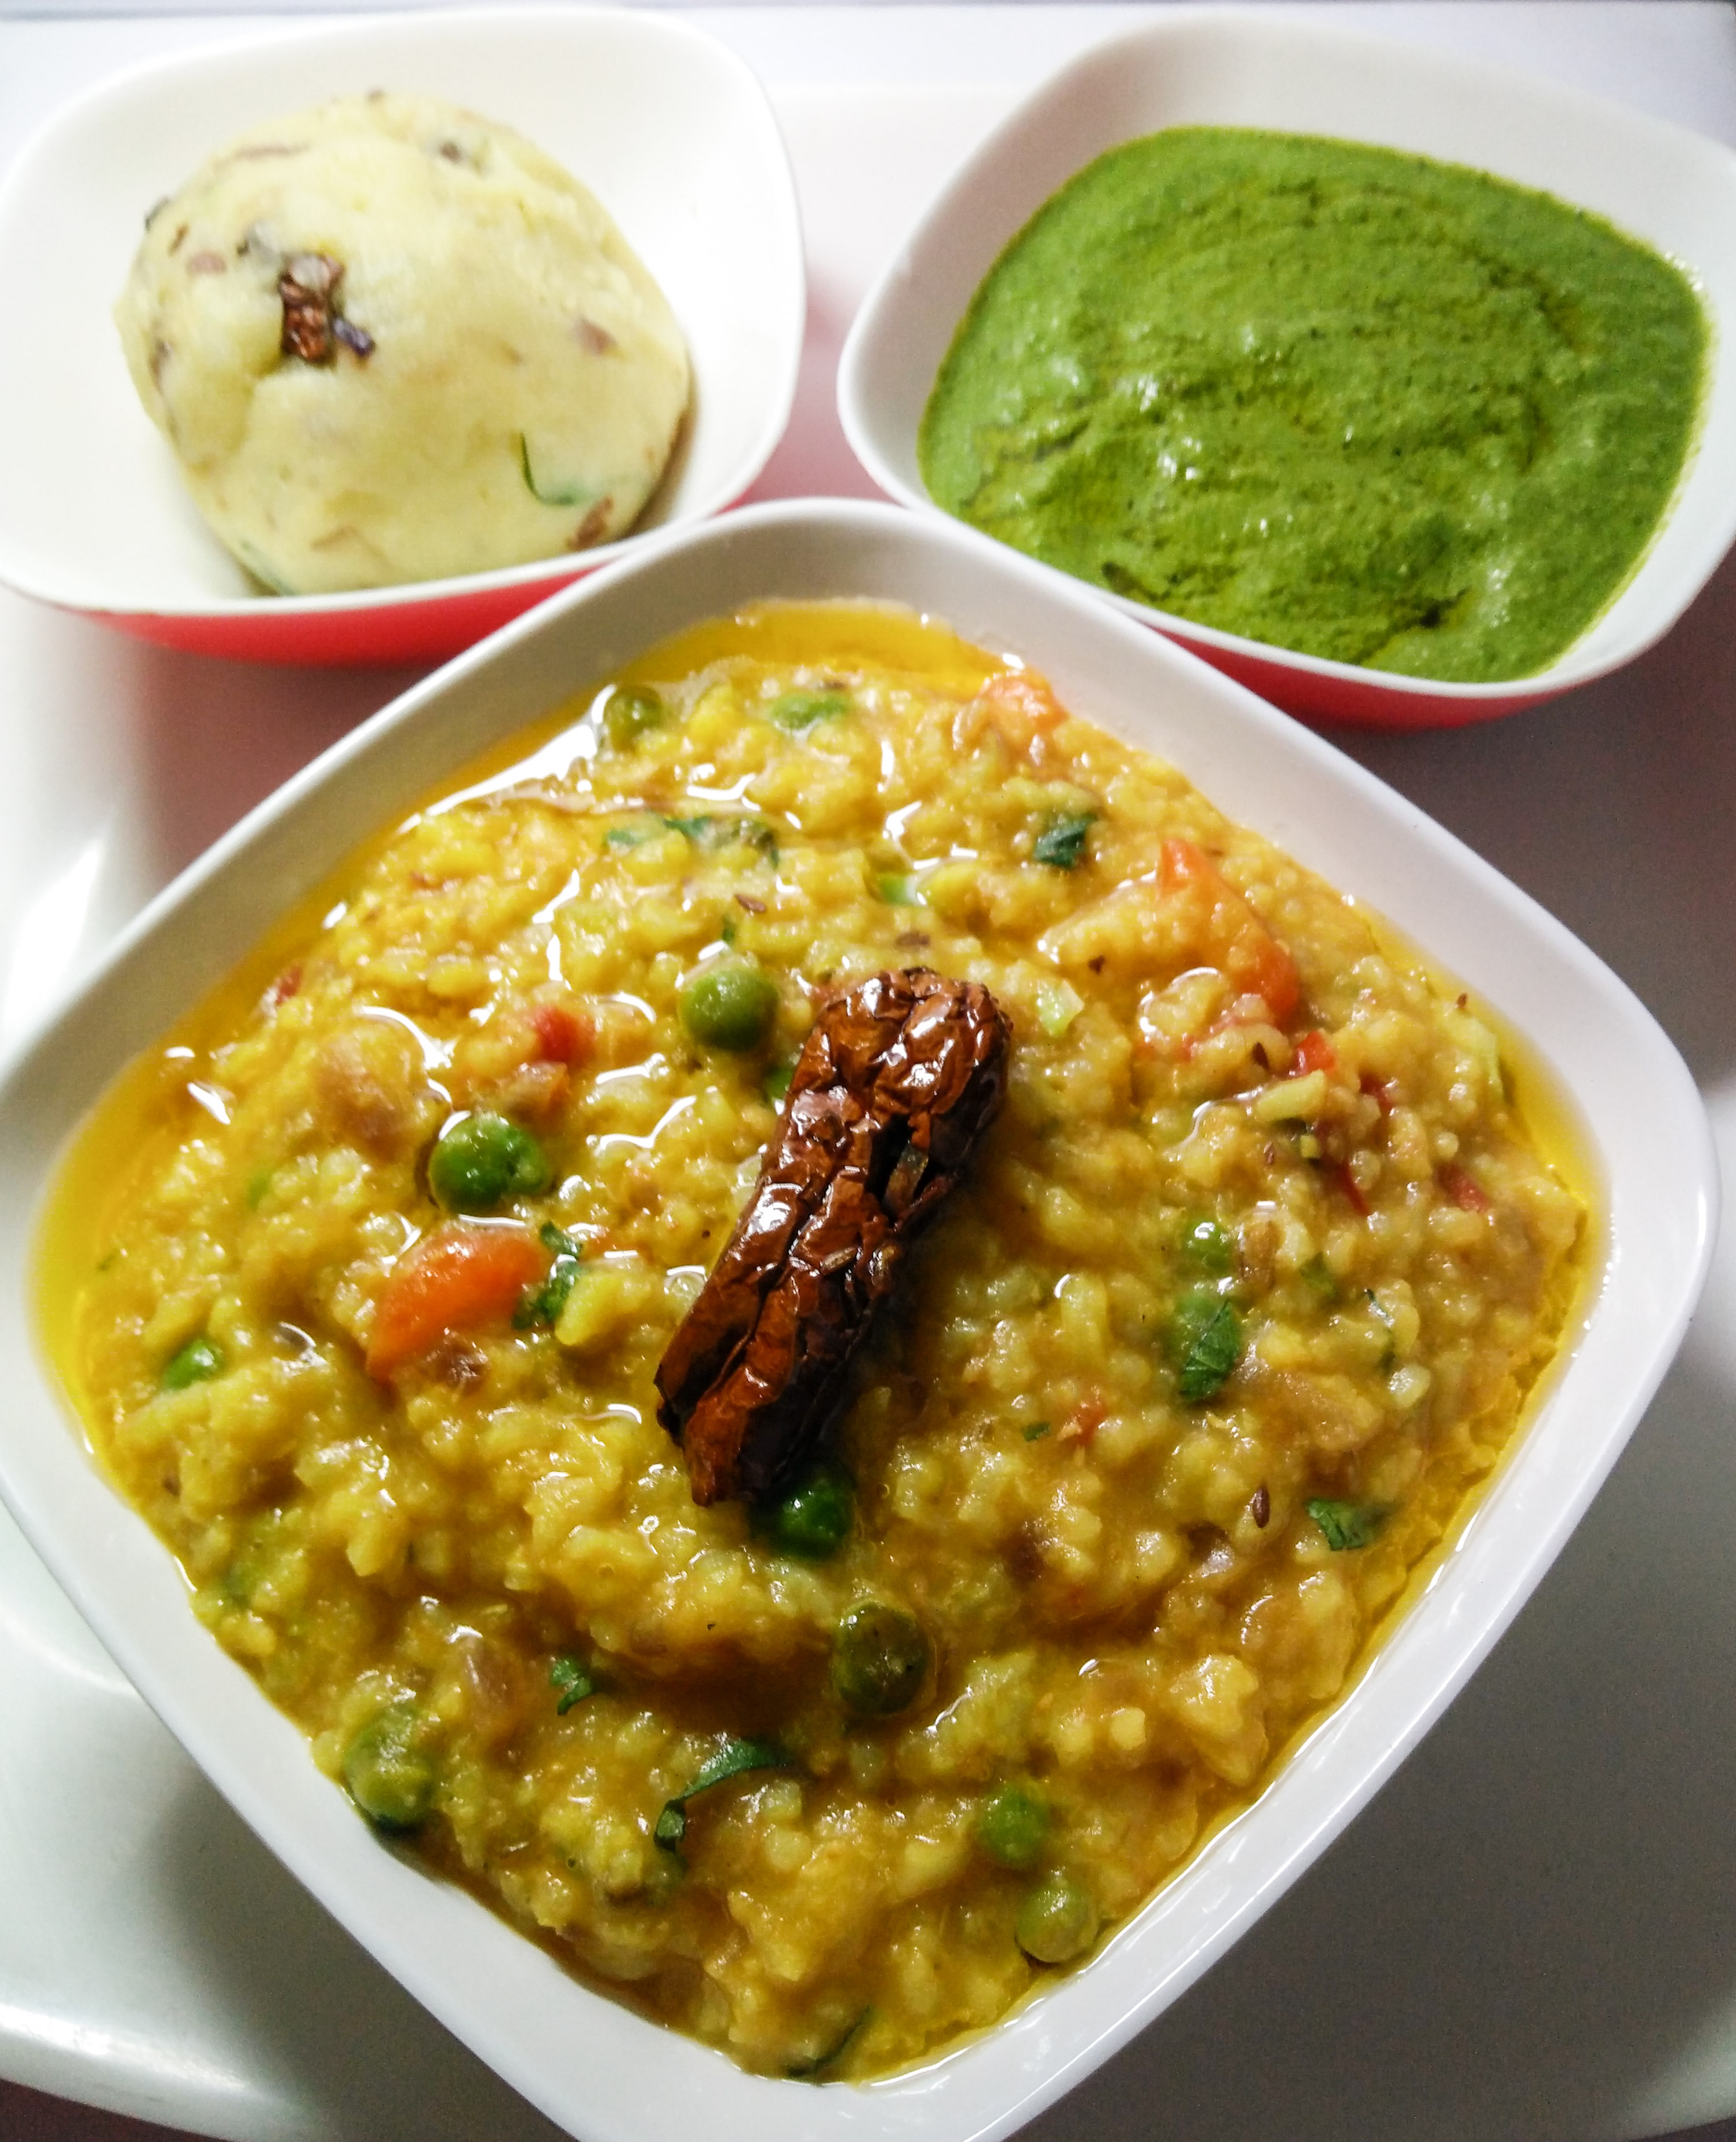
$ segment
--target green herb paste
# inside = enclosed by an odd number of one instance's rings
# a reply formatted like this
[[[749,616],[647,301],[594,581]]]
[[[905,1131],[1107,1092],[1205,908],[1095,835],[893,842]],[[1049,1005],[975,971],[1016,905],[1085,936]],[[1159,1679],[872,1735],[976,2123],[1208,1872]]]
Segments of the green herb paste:
[[[1595,216],[1473,170],[1346,142],[1241,130],[1176,129],[1124,145],[1076,174],[1011,242],[976,294],[939,373],[919,435],[921,470],[938,504],[1011,545],[1109,590],[1199,623],[1321,657],[1437,679],[1486,681],[1528,675],[1553,662],[1603,611],[1635,567],[1672,496],[1694,437],[1709,337],[1695,290],[1674,265]]]

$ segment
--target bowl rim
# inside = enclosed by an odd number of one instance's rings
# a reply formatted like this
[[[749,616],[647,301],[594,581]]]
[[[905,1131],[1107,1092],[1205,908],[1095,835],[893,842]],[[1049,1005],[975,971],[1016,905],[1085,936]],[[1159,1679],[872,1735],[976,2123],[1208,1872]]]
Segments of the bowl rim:
[[[1674,1354],[1710,1259],[1719,1186],[1705,1109],[1679,1056],[1633,993],[1543,909],[1375,777],[1196,659],[1096,602],[1086,590],[945,521],[872,503],[798,500],[670,532],[486,641],[389,704],[260,805],[144,910],[68,1005],[0,1070],[0,1323],[23,1368],[0,1440],[0,1491],[34,1546],[143,1695],[236,1809],[333,1914],[443,2022],[553,2120],[599,2142],[685,2142],[700,2090],[717,2142],[912,2137],[914,2142],[990,2142],[1052,2102],[1180,1995],[1327,1845],[1432,1724],[1520,1608],[1607,1472]],[[1519,1027],[1574,1098],[1605,1181],[1605,1261],[1578,1340],[1488,1497],[1350,1694],[1309,1732],[1252,1806],[1208,1843],[1082,1967],[976,2039],[901,2075],[814,2090],[742,2073],[711,2050],[650,2024],[572,1978],[484,1907],[379,1846],[314,1767],[300,1732],[195,1621],[171,1557],[98,1474],[54,1384],[28,1312],[42,1191],[89,1103],[335,861],[489,745],[688,621],[739,608],[749,590],[768,600],[854,595],[947,615],[960,631],[1023,651],[1094,719],[1174,758],[1210,794],[1235,773],[1233,810],[1307,863],[1328,850],[1354,857],[1353,892],[1407,877],[1410,902],[1380,901],[1402,930],[1451,947],[1450,965]]]
[[[72,591],[27,552],[13,556],[0,509],[0,582],[39,602],[121,624],[136,619],[305,626],[329,619],[349,621],[476,603],[492,619],[513,600],[540,601],[550,590],[631,555],[649,538],[710,518],[734,506],[755,482],[787,432],[799,382],[807,308],[806,269],[799,210],[788,150],[765,85],[744,57],[697,22],[665,12],[575,1],[575,4],[438,7],[413,13],[319,18],[222,36],[185,52],[152,55],[121,67],[53,109],[27,137],[0,184],[0,234],[36,189],[37,163],[81,134],[99,132],[106,118],[196,76],[267,70],[281,56],[392,42],[411,43],[430,30],[487,40],[504,34],[581,41],[596,34],[641,43],[650,56],[682,50],[705,62],[753,120],[782,180],[775,224],[764,233],[766,249],[782,249],[787,313],[776,365],[764,373],[764,410],[751,442],[698,501],[649,526],[636,526],[606,545],[469,574],[321,595],[279,595],[266,591],[211,597],[128,597],[126,590]],[[690,410],[675,457],[685,455],[694,417]]]
[[[1736,213],[1736,151],[1687,128],[1591,92],[1551,81],[1473,55],[1422,48],[1338,22],[1295,21],[1269,8],[1206,4],[1118,31],[1057,67],[984,136],[935,197],[865,297],[841,351],[836,388],[839,421],[851,449],[871,478],[903,506],[952,519],[908,472],[902,418],[894,432],[880,402],[878,372],[888,345],[906,328],[907,295],[937,261],[971,260],[967,301],[1007,242],[1066,178],[1055,180],[1021,210],[1004,237],[986,241],[972,225],[971,200],[992,169],[1004,169],[1018,146],[1105,80],[1156,56],[1180,62],[1204,54],[1244,68],[1279,54],[1330,57],[1343,68],[1384,69],[1426,80],[1440,96],[1522,102],[1564,124],[1597,125],[1618,140],[1695,161],[1721,181]],[[1553,663],[1526,676],[1466,684],[1373,669],[1229,633],[1087,583],[1100,600],[1186,644],[1269,694],[1283,688],[1279,672],[1308,681],[1305,711],[1318,711],[1333,687],[1365,704],[1382,698],[1412,703],[1414,721],[1468,719],[1508,712],[1609,674],[1639,656],[1672,629],[1736,540],[1736,483],[1724,484],[1716,535],[1702,542],[1670,601],[1659,604],[1613,647],[1588,657],[1583,649],[1618,611],[1689,493],[1719,486],[1718,471],[1703,466],[1704,437],[1715,388],[1735,365],[1736,309],[1720,319],[1698,264],[1677,259],[1693,279],[1709,318],[1706,376],[1696,431],[1674,492],[1652,536],[1606,605]],[[1073,170],[1122,141],[1174,124],[1236,124],[1333,136],[1338,130],[1301,121],[1179,120],[1140,130],[1107,131]],[[1488,160],[1390,143],[1377,121],[1353,137],[1506,175]],[[1548,191],[1532,180],[1511,181]]]

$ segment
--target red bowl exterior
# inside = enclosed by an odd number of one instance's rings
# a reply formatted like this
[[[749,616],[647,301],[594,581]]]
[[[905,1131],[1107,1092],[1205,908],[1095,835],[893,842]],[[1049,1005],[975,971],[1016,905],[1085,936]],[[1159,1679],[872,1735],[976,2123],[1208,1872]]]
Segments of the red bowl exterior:
[[[383,665],[440,661],[454,655],[566,586],[591,568],[561,566],[537,579],[503,587],[446,593],[424,600],[314,612],[290,610],[263,600],[255,607],[200,614],[77,611],[123,633],[181,650],[252,662],[325,667]]]
[[[1237,649],[1227,649],[1166,623],[1155,629],[1279,708],[1313,725],[1333,724],[1374,729],[1421,731],[1468,724],[1501,717],[1541,703],[1570,688],[1571,685],[1516,679],[1510,692],[1460,695],[1451,689],[1418,690],[1416,681],[1372,672],[1364,678],[1299,667],[1281,658],[1268,659]]]
[[[421,598],[401,596],[394,589],[384,602],[344,607],[342,596],[327,610],[297,610],[264,597],[255,605],[201,613],[111,612],[57,605],[123,634],[185,651],[232,659],[304,667],[364,667],[443,662],[465,649],[621,554],[613,546],[608,555],[571,562],[551,560],[547,571],[508,586],[456,589]],[[754,493],[750,486],[708,516],[732,511]]]

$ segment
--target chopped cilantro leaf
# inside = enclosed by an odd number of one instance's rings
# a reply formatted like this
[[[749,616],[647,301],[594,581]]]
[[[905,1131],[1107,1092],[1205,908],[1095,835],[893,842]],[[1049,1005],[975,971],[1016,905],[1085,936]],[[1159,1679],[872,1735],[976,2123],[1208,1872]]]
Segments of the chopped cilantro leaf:
[[[1391,1369],[1397,1359],[1396,1320],[1392,1310],[1372,1290],[1365,1290],[1365,1298],[1369,1315],[1387,1335],[1381,1356],[1382,1370]]]
[[[225,1365],[225,1356],[220,1346],[201,1335],[188,1340],[169,1360],[160,1373],[160,1386],[166,1391],[180,1391],[219,1375]]]
[[[873,2014],[872,2007],[863,2009],[837,2041],[828,2048],[813,2058],[793,2062],[786,2067],[785,2073],[789,2079],[805,2080],[820,2075],[840,2059]]]
[[[1242,1350],[1241,1321],[1233,1304],[1224,1298],[1202,1290],[1185,1295],[1178,1304],[1170,1330],[1170,1350],[1176,1365],[1179,1394],[1188,1403],[1199,1403],[1214,1394],[1235,1367]]]
[[[1089,811],[1054,816],[1038,836],[1032,848],[1034,860],[1051,866],[1070,871],[1076,867],[1084,857],[1087,837],[1096,814]]]
[[[521,432],[518,438],[520,465],[525,486],[538,503],[552,507],[568,507],[588,505],[597,494],[582,487],[564,486],[545,490],[540,486],[532,471],[527,437]]]
[[[1316,1497],[1306,1503],[1308,1513],[1319,1527],[1332,1552],[1363,1548],[1372,1542],[1388,1513],[1378,1506]]]
[[[656,1844],[680,1856],[679,1847],[685,1839],[687,1803],[695,1796],[726,1780],[750,1771],[791,1767],[791,1758],[774,1742],[744,1738],[732,1740],[705,1764],[685,1791],[666,1800],[652,1831]]]
[[[661,822],[668,829],[678,832],[704,852],[715,852],[731,846],[744,846],[775,864],[779,855],[774,829],[764,820],[744,816],[719,813],[704,813],[689,817],[665,816]]]
[[[541,1286],[527,1290],[512,1314],[512,1327],[522,1330],[556,1324],[579,1273],[581,1253],[576,1241],[552,1223],[545,1223],[539,1231],[539,1239],[553,1254],[553,1263]]]
[[[558,1692],[557,1715],[561,1715],[596,1692],[597,1684],[589,1670],[573,1655],[561,1655],[552,1661],[549,1678],[551,1685]]]
[[[781,693],[764,710],[767,719],[793,733],[803,733],[823,719],[848,713],[852,703],[847,693],[835,691],[819,693],[796,690]]]

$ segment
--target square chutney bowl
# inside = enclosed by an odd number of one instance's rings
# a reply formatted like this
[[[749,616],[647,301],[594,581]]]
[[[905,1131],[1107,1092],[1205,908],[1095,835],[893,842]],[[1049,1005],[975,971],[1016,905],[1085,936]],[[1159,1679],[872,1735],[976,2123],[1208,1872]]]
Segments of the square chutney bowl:
[[[1671,629],[1736,538],[1736,359],[1728,325],[1736,315],[1736,155],[1721,145],[1618,105],[1467,59],[1377,40],[1352,27],[1294,22],[1274,10],[1183,9],[1115,37],[1061,68],[1002,123],[956,174],[864,300],[840,359],[838,403],[845,434],[870,476],[901,503],[936,512],[918,462],[918,431],[941,365],[981,284],[1011,241],[1072,176],[1118,146],[1175,127],[1240,128],[1372,145],[1491,175],[1596,215],[1683,270],[1710,319],[1697,432],[1661,520],[1616,593],[1569,646],[1537,673],[1488,682],[1447,682],[1328,659],[1209,626],[1100,586],[1098,598],[1171,635],[1282,707],[1310,719],[1398,729],[1462,724],[1514,712],[1620,669]],[[1224,496],[1234,506],[1239,469]]]

